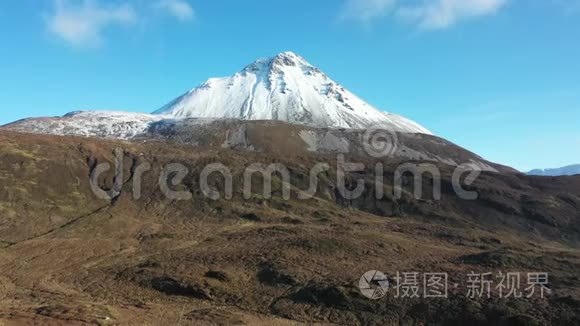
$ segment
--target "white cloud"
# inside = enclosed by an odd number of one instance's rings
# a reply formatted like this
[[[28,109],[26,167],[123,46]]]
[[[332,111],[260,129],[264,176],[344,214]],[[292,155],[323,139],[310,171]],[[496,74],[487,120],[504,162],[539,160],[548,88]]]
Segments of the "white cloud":
[[[180,20],[185,21],[190,20],[194,18],[194,11],[192,7],[189,3],[184,0],[158,0],[155,5],[156,8],[165,11]]]
[[[356,20],[365,23],[370,23],[372,20],[388,15],[396,3],[397,0],[346,0],[341,13],[341,18],[348,20]]]
[[[412,23],[423,29],[440,29],[452,26],[459,21],[480,16],[484,16],[494,14],[504,6],[508,0],[346,0],[341,13],[341,17],[359,21],[365,23],[371,23],[372,21],[385,16],[396,16]]]
[[[125,25],[134,23],[137,19],[137,15],[133,9],[129,4],[124,4],[116,6],[101,6],[96,0],[54,0],[55,9],[53,14],[48,19],[48,27],[51,32],[65,41],[75,46],[86,47],[94,47],[103,44],[103,33],[105,29],[115,25]]]
[[[494,14],[506,4],[507,0],[440,0],[432,1],[424,1],[420,4],[413,6],[402,6],[398,11],[398,15],[402,17],[418,24],[420,28],[429,29],[440,29],[452,26],[459,21],[470,18]]]

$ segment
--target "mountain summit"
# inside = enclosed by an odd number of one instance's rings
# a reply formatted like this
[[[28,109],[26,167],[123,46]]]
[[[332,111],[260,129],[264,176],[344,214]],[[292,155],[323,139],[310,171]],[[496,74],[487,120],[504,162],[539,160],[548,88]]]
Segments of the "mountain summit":
[[[412,121],[398,115],[382,112],[365,102],[333,80],[300,56],[292,52],[284,52],[272,57],[255,61],[230,77],[212,78],[169,103],[153,113],[178,118],[229,118],[247,120],[279,120],[294,124],[301,124],[314,127],[333,128],[365,129],[375,126],[402,132],[431,134],[427,129]]]
[[[305,127],[329,129],[369,129],[374,128],[406,133],[432,135],[429,131],[415,122],[398,115],[382,112],[362,100],[331,79],[300,56],[292,52],[283,52],[273,57],[257,60],[230,77],[212,78],[151,114],[116,111],[74,111],[62,117],[31,118],[17,121],[1,128],[8,130],[33,133],[128,139],[154,134],[163,128],[177,128],[177,125],[194,125],[216,120],[240,120],[244,122],[259,120],[274,120]]]

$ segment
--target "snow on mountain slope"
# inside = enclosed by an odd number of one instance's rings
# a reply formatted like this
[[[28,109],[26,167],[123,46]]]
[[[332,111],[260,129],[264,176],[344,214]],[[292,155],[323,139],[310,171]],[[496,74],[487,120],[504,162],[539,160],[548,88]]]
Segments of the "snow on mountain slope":
[[[145,132],[151,123],[162,120],[165,117],[158,115],[113,111],[77,111],[69,113],[62,117],[40,118],[33,118],[21,120],[2,127],[5,129],[15,131],[44,134],[50,134],[74,136],[127,139],[132,138]]]
[[[157,128],[166,124],[171,126],[174,121],[191,118],[188,123],[193,125],[213,119],[264,120],[279,120],[288,123],[320,128],[329,128],[362,129],[377,128],[406,133],[432,134],[417,123],[397,115],[382,112],[371,106],[329,78],[317,68],[311,65],[301,57],[291,52],[284,52],[272,58],[258,60],[247,66],[241,71],[230,77],[210,79],[152,114],[135,113],[114,111],[76,111],[62,117],[38,118],[21,120],[2,127],[2,129],[33,133],[128,139],[136,137],[150,132],[149,128],[154,124]]]
[[[301,124],[314,127],[333,128],[365,129],[378,125],[386,129],[402,132],[431,134],[428,130],[413,121],[397,115],[382,112],[368,104],[332,80],[301,57],[291,52],[284,52],[272,58],[258,60],[247,66],[241,71],[230,77],[208,79],[205,83],[176,99],[154,113],[171,116],[175,118],[230,118],[246,120],[281,120],[293,124]]]

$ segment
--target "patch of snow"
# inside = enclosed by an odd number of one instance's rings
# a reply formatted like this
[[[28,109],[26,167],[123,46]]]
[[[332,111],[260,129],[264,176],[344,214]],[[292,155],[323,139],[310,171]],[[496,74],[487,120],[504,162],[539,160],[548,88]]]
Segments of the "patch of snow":
[[[128,139],[133,138],[144,133],[151,123],[162,120],[164,116],[139,113],[135,113],[116,111],[78,111],[69,113],[62,117],[52,118],[26,119],[5,126],[6,129],[33,133],[63,135],[123,139]]]
[[[307,146],[307,150],[311,152],[315,152],[318,150],[317,143],[317,134],[315,131],[307,130],[300,130],[299,135],[300,138],[305,142]]]
[[[242,126],[237,129],[232,131],[228,130],[226,130],[226,137],[225,141],[222,145],[222,148],[230,148],[238,146],[248,147],[249,146],[246,135],[246,126]]]
[[[307,146],[307,150],[311,152],[317,152],[348,153],[350,152],[350,143],[348,138],[335,135],[331,131],[323,132],[318,132],[311,130],[301,130],[298,135]]]

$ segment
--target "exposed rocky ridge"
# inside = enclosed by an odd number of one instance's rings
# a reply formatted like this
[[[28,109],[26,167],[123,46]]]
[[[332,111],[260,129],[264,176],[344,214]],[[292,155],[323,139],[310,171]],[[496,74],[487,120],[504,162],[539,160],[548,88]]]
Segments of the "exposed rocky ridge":
[[[465,164],[486,171],[518,172],[511,168],[490,162],[444,139],[431,135],[388,132],[384,130],[360,130],[317,128],[298,125],[293,125],[278,121],[244,121],[233,119],[220,120],[185,119],[181,120],[153,122],[145,135],[137,139],[155,139],[197,146],[229,148],[241,150],[264,152],[277,154],[290,153],[300,155],[308,153],[331,154],[347,154],[366,157],[386,146],[384,155],[380,155],[385,160],[393,159],[410,161],[433,162],[454,166]],[[373,136],[377,136],[377,144],[372,144]]]
[[[47,134],[56,132],[65,135],[73,136],[77,135],[112,139],[117,138],[139,140],[153,139],[197,146],[228,148],[251,151],[263,151],[275,153],[289,151],[296,154],[311,153],[331,154],[346,153],[362,156],[369,156],[364,146],[371,141],[373,136],[379,133],[379,146],[386,145],[394,146],[392,151],[388,151],[384,158],[400,158],[408,160],[438,162],[453,166],[468,164],[485,171],[517,172],[510,168],[489,162],[477,155],[439,137],[423,134],[398,133],[385,130],[366,130],[319,128],[290,124],[280,121],[247,121],[236,119],[160,119],[156,116],[135,114],[128,120],[122,115],[102,117],[89,112],[82,112],[63,118],[50,118],[27,120],[4,126],[0,129],[22,132],[30,132]],[[70,118],[81,119],[73,124],[61,120]],[[144,120],[146,125],[141,125]]]

